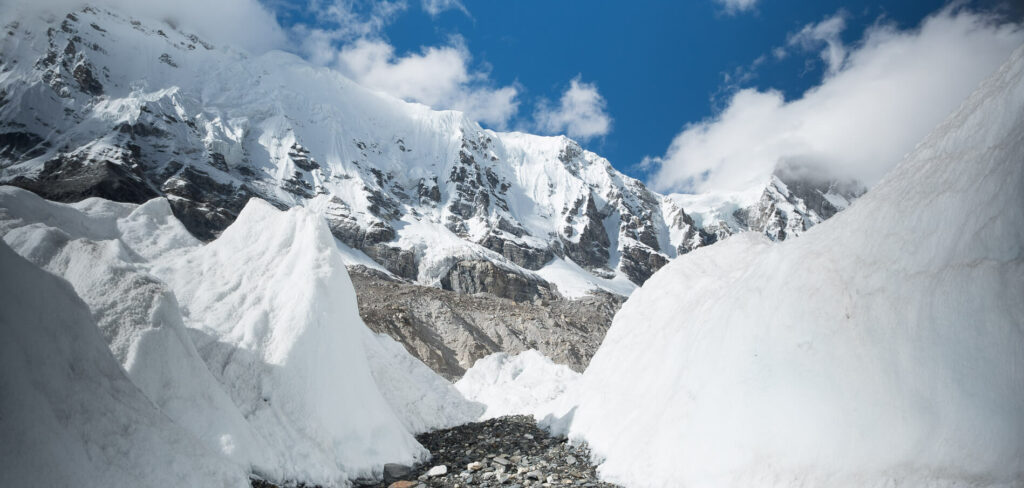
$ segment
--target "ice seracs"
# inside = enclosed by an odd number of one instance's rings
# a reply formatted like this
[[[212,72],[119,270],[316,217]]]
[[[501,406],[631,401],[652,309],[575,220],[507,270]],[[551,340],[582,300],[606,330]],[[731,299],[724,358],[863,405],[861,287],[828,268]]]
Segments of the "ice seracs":
[[[104,341],[88,307],[66,281],[44,271],[16,254],[6,243],[0,242],[0,377],[0,432],[5,440],[0,447],[0,467],[4,484],[15,486],[197,486],[242,488],[247,487],[246,470],[209,448],[164,414],[125,374]]]
[[[102,334],[108,354],[119,362],[141,397],[181,435],[210,453],[211,463],[244,479],[246,473],[274,481],[343,484],[349,479],[380,477],[382,465],[389,461],[411,463],[425,454],[412,435],[430,429],[447,427],[478,418],[484,407],[465,400],[454,387],[410,355],[394,340],[370,332],[360,320],[342,256],[322,217],[301,207],[285,213],[254,199],[239,219],[215,242],[203,246],[175,219],[166,200],[156,199],[139,206],[93,198],[71,205],[47,201],[19,188],[0,187],[0,227],[5,241],[46,270],[69,279],[97,321],[88,325]]]

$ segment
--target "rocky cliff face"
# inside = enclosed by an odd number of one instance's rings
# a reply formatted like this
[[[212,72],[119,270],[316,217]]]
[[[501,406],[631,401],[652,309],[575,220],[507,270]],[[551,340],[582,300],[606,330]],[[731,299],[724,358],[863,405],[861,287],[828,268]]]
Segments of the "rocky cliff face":
[[[367,325],[376,332],[385,333],[403,343],[408,351],[447,379],[457,379],[478,359],[496,352],[505,351],[516,353],[529,349],[539,350],[553,360],[582,372],[602,341],[614,315],[626,298],[602,291],[577,300],[553,298],[535,303],[519,302],[485,293],[473,295],[406,283],[362,266],[355,266],[349,270],[359,298],[360,313]]]

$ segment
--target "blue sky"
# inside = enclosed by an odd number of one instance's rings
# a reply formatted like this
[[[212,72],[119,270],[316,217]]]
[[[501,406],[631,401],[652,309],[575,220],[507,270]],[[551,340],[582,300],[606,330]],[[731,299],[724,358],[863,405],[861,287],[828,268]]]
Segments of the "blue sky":
[[[647,176],[636,166],[645,156],[662,152],[683,125],[713,115],[712,97],[721,98],[729,87],[723,75],[748,64],[786,41],[787,35],[842,10],[851,12],[844,37],[853,42],[866,26],[882,16],[903,26],[916,25],[924,16],[942,7],[942,1],[764,1],[752,11],[726,14],[720,4],[707,1],[630,2],[630,6],[608,1],[532,1],[467,3],[472,19],[458,10],[449,10],[433,18],[420,10],[401,16],[384,31],[399,52],[419,51],[421,45],[443,44],[452,33],[462,35],[477,62],[489,62],[491,77],[500,84],[516,82],[524,86],[522,116],[529,116],[535,99],[557,100],[572,78],[580,74],[583,81],[596,84],[614,122],[609,134],[585,142],[586,146],[608,158],[619,169],[638,177]],[[767,63],[748,84],[779,89],[792,98],[820,80],[823,64],[813,52],[777,63]]]
[[[663,191],[695,191],[735,189],[789,160],[812,160],[858,168],[851,176],[871,182],[886,168],[873,168],[870,160],[895,160],[946,114],[1021,41],[1020,5],[990,0],[950,3],[938,0],[872,1],[707,0],[660,2],[561,1],[463,2],[456,0],[404,0],[365,3],[358,0],[263,1],[289,36],[292,49],[311,61],[333,67],[368,86],[442,109],[464,109],[490,128],[545,133],[567,133],[609,160],[617,168]],[[726,121],[728,113],[742,121],[750,118],[740,115],[762,103],[774,107],[759,125],[811,120],[794,112],[814,110],[800,107],[844,105],[842,92],[824,101],[802,101],[808,91],[836,92],[823,87],[833,82],[854,95],[864,90],[850,78],[865,85],[886,77],[867,74],[872,64],[906,48],[890,38],[921,44],[906,64],[915,64],[915,72],[893,74],[891,85],[922,79],[920,105],[942,107],[890,145],[888,152],[863,154],[860,160],[815,151],[800,153],[792,148],[826,144],[801,133],[799,145],[752,154],[732,155],[722,147],[751,144],[748,127]],[[896,91],[874,101],[880,109],[909,97]],[[760,130],[753,132],[769,139],[793,136]],[[871,140],[871,134],[859,134],[839,144]],[[916,66],[914,58],[934,58],[932,65]],[[951,46],[963,46],[944,60],[940,55]],[[922,26],[930,16],[943,18],[931,21],[933,34]],[[750,97],[732,97],[746,88]]]

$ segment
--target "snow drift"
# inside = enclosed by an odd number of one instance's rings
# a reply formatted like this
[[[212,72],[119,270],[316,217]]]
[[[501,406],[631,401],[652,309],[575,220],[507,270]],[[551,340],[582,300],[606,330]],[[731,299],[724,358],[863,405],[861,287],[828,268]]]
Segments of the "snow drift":
[[[515,355],[503,352],[493,354],[478,360],[454,386],[468,399],[484,404],[487,408],[482,417],[486,419],[515,414],[535,415],[548,409],[548,404],[561,396],[581,375],[566,366],[557,364],[539,352],[531,349]]]
[[[741,235],[677,259],[661,270],[626,302],[581,381],[572,413],[562,412],[573,437],[586,439],[603,462],[600,473],[608,480],[634,486],[1020,486],[1024,480],[1024,170],[1024,46],[870,192],[846,211],[795,240],[769,247],[759,236]]]
[[[244,471],[232,465],[173,423],[129,380],[111,354],[87,308],[68,283],[42,270],[17,255],[4,243],[0,242],[0,375],[0,438],[0,484],[7,486],[175,486],[248,487]]]

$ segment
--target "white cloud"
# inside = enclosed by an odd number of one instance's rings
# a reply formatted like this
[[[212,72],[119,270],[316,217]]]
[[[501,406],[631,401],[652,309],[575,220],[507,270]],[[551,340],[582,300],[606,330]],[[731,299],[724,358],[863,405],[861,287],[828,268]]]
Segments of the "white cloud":
[[[844,12],[840,12],[816,24],[809,24],[789,37],[786,45],[799,47],[805,50],[813,50],[824,44],[825,48],[821,52],[821,59],[826,62],[828,71],[831,75],[837,72],[846,58],[847,52],[840,36],[846,25]]]
[[[829,47],[825,36],[827,55],[822,55],[836,70],[826,72],[820,84],[793,100],[787,102],[779,91],[747,89],[736,92],[725,109],[713,118],[687,126],[672,142],[664,156],[647,160],[658,169],[648,182],[656,190],[693,192],[742,191],[763,184],[778,165],[814,165],[823,176],[856,178],[871,186],[951,111],[1024,40],[1022,25],[1002,22],[991,16],[951,6],[925,19],[917,29],[901,31],[890,25],[876,25],[867,30],[858,45]],[[821,29],[818,33],[838,32],[840,26],[833,25],[833,30]]]
[[[460,37],[453,37],[447,45],[423,47],[417,52],[401,55],[396,54],[394,46],[383,38],[382,30],[408,7],[403,0],[367,3],[360,0],[334,0],[325,3],[315,0],[310,7],[318,22],[316,27],[301,25],[293,26],[291,33],[304,57],[314,63],[334,68],[358,83],[401,99],[422,103],[439,110],[450,109],[463,111],[472,118],[498,129],[504,129],[518,110],[518,88],[514,86],[496,86],[485,69],[473,69],[471,54]],[[437,1],[423,7],[430,13],[438,13],[447,8],[459,8],[461,3]]]
[[[48,12],[59,15],[91,5],[136,18],[167,22],[186,32],[194,33],[210,42],[233,45],[259,53],[270,49],[286,47],[287,42],[285,33],[278,23],[274,15],[257,0],[176,0],[172,2],[152,0],[48,0],[44,2],[37,0],[5,0],[0,8],[0,16],[19,15],[15,12]]]
[[[724,8],[726,13],[731,14],[736,14],[742,12],[753,10],[756,6],[758,0],[714,0]]]
[[[606,111],[606,101],[600,94],[595,84],[582,82],[579,75],[571,80],[569,88],[564,92],[557,107],[552,107],[547,103],[540,103],[534,115],[536,124],[540,131],[551,133],[565,133],[570,137],[584,140],[608,134],[612,126],[612,120]]]
[[[337,53],[334,65],[342,73],[363,85],[403,99],[419,102],[438,109],[452,109],[464,111],[471,117],[497,128],[504,128],[518,110],[518,90],[515,86],[493,87],[486,72],[470,70],[471,55],[459,38],[455,38],[450,45],[424,48],[418,53],[411,53],[403,57],[396,56],[393,46],[382,40],[361,39],[342,47]]]
[[[458,10],[469,16],[469,12],[464,5],[461,0],[422,0],[422,7],[425,12],[432,16],[436,16],[445,11],[450,10]]]

